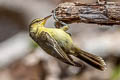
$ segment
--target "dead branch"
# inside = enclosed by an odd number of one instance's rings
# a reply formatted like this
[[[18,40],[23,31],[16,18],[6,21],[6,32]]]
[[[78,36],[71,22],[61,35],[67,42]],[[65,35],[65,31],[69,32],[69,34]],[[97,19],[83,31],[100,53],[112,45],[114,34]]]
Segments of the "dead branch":
[[[55,9],[56,17],[60,20],[70,24],[71,23],[91,23],[105,25],[120,25],[120,3],[110,2],[108,2],[108,3],[104,5],[94,4],[84,4],[78,3],[66,2],[68,3],[63,3],[59,4],[57,8]]]

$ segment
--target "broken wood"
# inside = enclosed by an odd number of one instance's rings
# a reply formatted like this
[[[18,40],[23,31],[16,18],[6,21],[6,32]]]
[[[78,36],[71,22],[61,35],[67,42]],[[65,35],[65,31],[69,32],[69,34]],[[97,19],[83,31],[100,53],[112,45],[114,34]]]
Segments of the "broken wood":
[[[59,4],[55,10],[55,14],[57,18],[57,19],[69,24],[74,23],[91,23],[103,25],[120,25],[120,3],[111,2],[107,2],[107,4],[99,5],[101,4],[83,4],[76,2],[77,3],[73,2],[65,2],[67,3],[63,3]]]

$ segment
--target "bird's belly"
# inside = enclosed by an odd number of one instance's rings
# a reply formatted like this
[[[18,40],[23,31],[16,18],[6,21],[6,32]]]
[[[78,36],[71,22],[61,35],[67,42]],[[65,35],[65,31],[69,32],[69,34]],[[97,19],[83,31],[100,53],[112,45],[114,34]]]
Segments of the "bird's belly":
[[[68,51],[71,50],[73,44],[72,41],[71,37],[69,36],[70,35],[65,32],[61,30],[60,31],[56,30],[58,31],[54,31],[52,36],[53,36],[56,41],[57,41],[59,45],[64,51]]]

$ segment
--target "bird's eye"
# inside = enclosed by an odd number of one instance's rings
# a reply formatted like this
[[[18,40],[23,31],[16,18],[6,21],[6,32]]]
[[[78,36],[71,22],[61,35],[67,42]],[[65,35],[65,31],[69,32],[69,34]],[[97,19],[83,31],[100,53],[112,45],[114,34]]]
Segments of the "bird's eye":
[[[43,19],[37,18],[39,19],[34,19],[29,26],[33,25],[33,24],[41,21]]]

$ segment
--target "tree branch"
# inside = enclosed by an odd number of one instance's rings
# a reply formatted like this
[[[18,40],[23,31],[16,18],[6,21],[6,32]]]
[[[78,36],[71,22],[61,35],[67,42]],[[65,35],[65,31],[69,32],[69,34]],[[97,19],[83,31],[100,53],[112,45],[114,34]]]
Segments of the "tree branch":
[[[96,4],[84,4],[78,3],[66,2],[68,3],[63,3],[59,4],[57,8],[55,9],[56,17],[60,20],[62,21],[70,24],[71,23],[82,23],[80,22],[87,23],[91,23],[105,25],[120,25],[120,3],[108,2],[108,3],[104,5]]]

